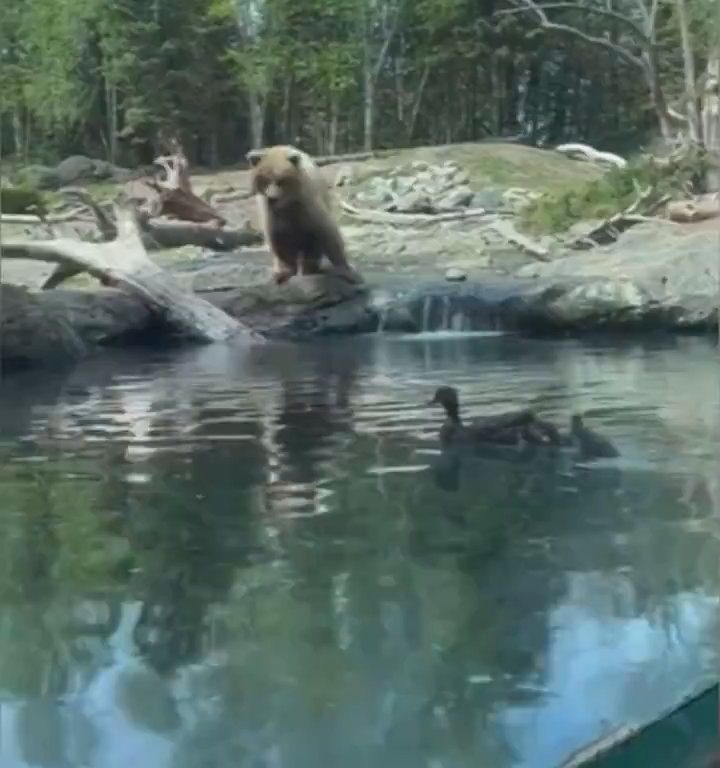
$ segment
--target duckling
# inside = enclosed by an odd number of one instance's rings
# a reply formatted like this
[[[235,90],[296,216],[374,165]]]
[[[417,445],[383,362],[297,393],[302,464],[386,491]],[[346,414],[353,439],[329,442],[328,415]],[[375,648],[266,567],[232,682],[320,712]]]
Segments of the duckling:
[[[480,418],[465,426],[461,420],[459,412],[459,397],[456,388],[443,386],[437,389],[429,405],[440,404],[445,409],[446,419],[440,430],[440,441],[443,446],[460,443],[473,443],[482,442],[506,445],[517,445],[520,441],[523,428],[535,421],[535,414],[530,409],[519,409],[501,414]]]
[[[583,457],[588,458],[610,458],[619,456],[619,452],[610,441],[592,430],[584,426],[582,418],[580,414],[573,414],[571,417],[571,438]]]

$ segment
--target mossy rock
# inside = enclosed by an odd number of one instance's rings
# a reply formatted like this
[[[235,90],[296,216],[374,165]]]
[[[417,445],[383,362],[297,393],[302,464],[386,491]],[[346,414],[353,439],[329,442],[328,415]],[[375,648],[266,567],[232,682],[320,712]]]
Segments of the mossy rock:
[[[45,211],[45,202],[43,194],[38,190],[28,186],[8,186],[0,189],[0,205],[3,213],[14,214],[32,213],[38,210]]]

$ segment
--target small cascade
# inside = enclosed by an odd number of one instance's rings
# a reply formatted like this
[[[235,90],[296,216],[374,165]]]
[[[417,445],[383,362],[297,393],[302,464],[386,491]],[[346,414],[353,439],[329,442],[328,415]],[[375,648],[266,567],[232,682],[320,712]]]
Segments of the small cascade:
[[[442,315],[440,327],[440,331],[448,331],[450,328],[450,315],[451,303],[450,296],[447,295],[442,297]]]
[[[378,324],[376,332],[380,334],[384,333],[387,320],[389,312],[387,306],[378,309]]]
[[[421,326],[421,333],[428,333],[430,330],[429,324],[433,298],[430,294],[424,298],[423,303]]]
[[[453,313],[451,320],[451,324],[450,329],[455,332],[462,332],[466,330],[466,316],[462,311]]]

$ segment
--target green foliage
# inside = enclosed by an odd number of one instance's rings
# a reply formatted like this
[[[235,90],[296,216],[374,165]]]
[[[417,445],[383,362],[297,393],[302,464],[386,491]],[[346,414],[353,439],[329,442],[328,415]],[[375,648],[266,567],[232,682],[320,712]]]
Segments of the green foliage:
[[[0,188],[0,208],[3,213],[12,214],[20,214],[32,212],[38,209],[45,210],[45,198],[41,192],[31,187],[23,186],[4,186]]]
[[[550,143],[579,139],[607,149],[637,143],[655,120],[648,90],[641,77],[626,76],[626,66],[614,55],[574,37],[529,34],[535,22],[524,14],[495,16],[504,0],[478,4],[468,0],[178,0],[6,0],[0,4],[0,83],[3,148],[50,163],[71,152],[112,156],[113,161],[128,165],[162,149],[161,138],[178,133],[192,162],[205,162],[209,146],[233,162],[240,158],[261,124],[264,142],[301,138],[308,150],[321,153],[356,149],[361,141],[365,116],[364,83],[371,82],[376,145],[386,147],[471,141],[491,136],[523,133],[532,140]],[[683,90],[682,57],[673,3],[663,3],[659,14],[658,37],[661,80],[669,101],[674,103]],[[716,12],[717,0],[687,0],[698,73],[702,72],[720,27],[705,21]],[[580,27],[591,36],[618,35],[603,17],[554,8],[558,19]]]
[[[695,187],[705,168],[705,160],[701,153],[690,153],[668,162],[660,162],[650,158],[643,158],[630,162],[624,169],[614,168],[604,174],[601,178],[546,194],[527,206],[522,213],[521,220],[524,229],[535,234],[556,233],[565,231],[575,223],[584,219],[605,219],[627,208],[649,187],[653,192],[649,203],[666,195],[676,196],[685,194],[685,190]]]

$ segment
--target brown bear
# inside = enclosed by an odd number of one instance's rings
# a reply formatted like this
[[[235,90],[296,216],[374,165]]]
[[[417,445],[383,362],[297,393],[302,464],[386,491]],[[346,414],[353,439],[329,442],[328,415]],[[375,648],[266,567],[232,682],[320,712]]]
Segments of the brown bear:
[[[280,145],[250,151],[246,156],[252,170],[251,192],[256,195],[266,244],[272,253],[274,281],[281,284],[296,274],[316,274],[322,271],[321,262],[323,256],[327,257],[335,272],[355,282],[361,281],[360,276],[350,266],[346,257],[344,240],[333,214],[330,189],[318,167],[308,154],[290,145]]]

